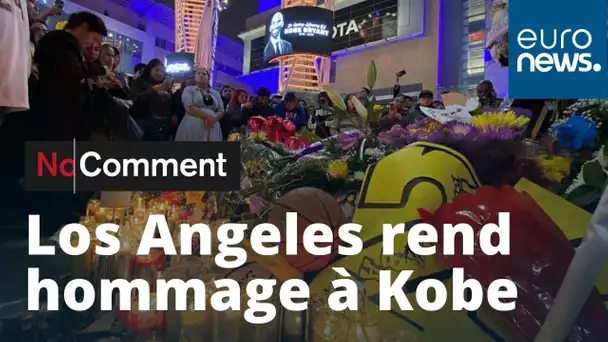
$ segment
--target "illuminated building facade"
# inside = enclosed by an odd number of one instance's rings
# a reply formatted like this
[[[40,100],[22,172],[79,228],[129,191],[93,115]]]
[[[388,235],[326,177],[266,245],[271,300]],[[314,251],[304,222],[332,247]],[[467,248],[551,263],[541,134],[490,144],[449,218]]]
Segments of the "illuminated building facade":
[[[196,49],[199,29],[203,18],[203,14],[206,5],[208,6],[215,0],[175,0],[175,24],[176,52],[182,52],[195,53]]]
[[[222,86],[227,85],[236,88],[243,88],[251,93],[254,89],[248,88],[236,78],[242,75],[243,55],[243,47],[242,43],[236,42],[224,36],[219,35],[216,42],[215,59],[213,74],[213,80],[212,85],[214,89],[221,89]]]
[[[59,25],[67,20],[70,14],[82,11],[92,12],[101,17],[110,32],[104,42],[111,44],[119,49],[121,57],[121,63],[118,68],[122,72],[133,73],[133,67],[138,63],[146,63],[155,58],[164,60],[165,56],[175,50],[174,35],[174,26],[175,22],[173,8],[153,0],[65,0],[63,12],[61,15],[48,18],[47,23],[50,29],[54,29]],[[44,7],[53,5],[55,0],[39,0],[40,6]]]
[[[175,26],[176,48],[176,52],[187,52],[195,54],[195,63],[196,67],[202,67],[212,72],[215,61],[215,53],[218,34],[219,14],[228,4],[228,0],[175,0]]]
[[[329,86],[344,94],[356,92],[366,84],[366,70],[371,59],[375,60],[378,72],[374,94],[381,99],[391,99],[396,72],[406,69],[407,74],[400,79],[402,93],[416,96],[422,89],[468,91],[484,78],[484,35],[486,11],[483,0],[334,0],[334,29],[332,54],[329,64]],[[243,74],[239,79],[246,84],[268,87],[272,92],[281,90],[275,79],[284,77],[284,67],[266,63],[263,59],[265,21],[285,4],[276,0],[260,0],[259,11],[264,11],[246,20],[246,31],[238,36],[244,41]],[[318,0],[317,6],[323,6],[328,1]]]
[[[329,83],[330,61],[329,57],[307,54],[295,54],[290,56],[281,57],[280,61],[278,82],[279,92],[283,93],[289,91],[308,91],[319,92],[324,90],[324,86]],[[282,8],[286,8],[300,6],[317,6],[318,0],[282,0]],[[324,2],[324,7],[333,11],[334,7],[334,0],[328,0]]]

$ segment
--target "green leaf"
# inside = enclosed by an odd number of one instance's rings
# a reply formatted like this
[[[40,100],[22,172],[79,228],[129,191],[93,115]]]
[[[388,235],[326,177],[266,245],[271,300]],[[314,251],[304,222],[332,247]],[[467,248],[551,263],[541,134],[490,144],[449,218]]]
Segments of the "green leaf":
[[[572,203],[580,207],[585,207],[595,203],[601,199],[602,193],[602,189],[591,185],[584,184],[576,188],[571,192],[567,195],[566,199]]]
[[[368,111],[367,119],[366,117],[367,122],[377,122],[378,120],[378,116],[374,109],[374,104],[372,104],[368,107],[367,111]]]
[[[374,60],[372,60],[369,65],[368,67],[367,78],[367,84],[369,89],[372,90],[374,87],[376,82],[377,76],[377,72],[376,65]]]
[[[347,117],[348,117],[348,113],[345,111],[337,107],[330,107],[329,111],[332,115],[332,119],[335,120],[341,120]]]
[[[584,165],[583,168],[582,173],[585,184],[594,186],[598,187],[602,187],[608,178],[599,161],[595,161]]]

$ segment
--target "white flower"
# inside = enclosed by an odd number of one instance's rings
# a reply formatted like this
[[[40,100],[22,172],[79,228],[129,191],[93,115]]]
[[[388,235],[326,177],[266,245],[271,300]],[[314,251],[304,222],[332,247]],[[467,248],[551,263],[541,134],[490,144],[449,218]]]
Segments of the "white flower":
[[[583,177],[582,170],[573,181],[571,185],[567,188],[566,193],[567,194],[569,194],[574,190],[580,186],[584,185],[585,183]]]
[[[365,148],[364,154],[369,156],[376,157],[381,155],[382,153],[382,151],[378,148],[367,148],[366,150]]]
[[[365,177],[365,173],[361,171],[357,171],[353,173],[353,178],[358,181],[363,181],[364,177]]]
[[[580,171],[577,176],[573,181],[571,185],[566,189],[566,194],[569,194],[578,187],[587,183],[584,182],[583,171],[584,166],[588,164],[593,162],[598,161],[603,168],[605,173],[608,173],[606,169],[606,165],[608,162],[603,155],[603,146],[599,150],[594,153],[592,159],[584,163]]]

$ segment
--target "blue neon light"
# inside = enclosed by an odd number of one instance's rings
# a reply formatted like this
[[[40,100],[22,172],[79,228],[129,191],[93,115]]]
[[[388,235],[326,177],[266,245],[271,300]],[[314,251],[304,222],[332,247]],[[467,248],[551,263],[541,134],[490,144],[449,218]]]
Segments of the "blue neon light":
[[[128,6],[132,11],[141,15],[146,14],[146,12],[155,4],[153,3],[152,3],[148,0],[131,0],[133,1],[129,1]]]
[[[256,93],[258,89],[262,87],[266,88],[272,93],[278,93],[279,66],[267,69],[261,70],[237,77],[237,81],[238,80],[243,83],[252,87]]]
[[[258,13],[262,13],[278,6],[281,6],[281,0],[259,0],[258,9]]]
[[[438,26],[438,46],[437,53],[438,51],[437,70],[437,87],[439,88],[443,86],[443,67],[442,62],[444,46],[444,33],[443,31],[444,27],[443,23],[444,17],[444,0],[439,1]],[[425,26],[426,24],[426,7],[427,5],[425,0],[424,7],[424,14]]]
[[[484,51],[484,62],[489,62],[493,60],[490,50],[486,49]]]

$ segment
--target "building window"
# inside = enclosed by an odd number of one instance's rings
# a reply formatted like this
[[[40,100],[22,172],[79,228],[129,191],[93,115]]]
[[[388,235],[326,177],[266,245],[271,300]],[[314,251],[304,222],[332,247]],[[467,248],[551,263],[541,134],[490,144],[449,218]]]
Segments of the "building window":
[[[335,83],[336,81],[337,65],[337,61],[335,58],[331,58],[330,61],[330,83]]]
[[[158,37],[156,37],[155,40],[155,46],[168,51],[173,52],[175,51],[175,43],[166,40]]]
[[[486,5],[484,0],[469,0],[465,2],[465,18],[477,18],[481,17],[482,19],[480,20],[484,20],[485,16],[486,9]],[[471,21],[476,21],[474,20],[468,20]]]
[[[464,25],[461,70],[461,88],[465,89],[469,89],[473,87],[483,79],[485,71],[485,28],[486,4],[484,0],[463,0],[464,3],[463,10]]]
[[[334,25],[336,33],[333,39],[333,51],[338,51],[397,36],[398,22],[398,0],[370,0],[357,3],[348,7],[338,10],[334,12]]]
[[[225,73],[233,77],[236,77],[241,75],[242,73],[241,71],[233,68],[229,66],[222,64],[215,63],[215,70],[218,71]]]
[[[121,64],[116,68],[120,71],[127,73],[132,73],[135,65],[141,62],[143,43],[132,38],[115,32],[109,31],[107,37],[104,38],[104,43],[110,44],[118,49],[121,57]]]

